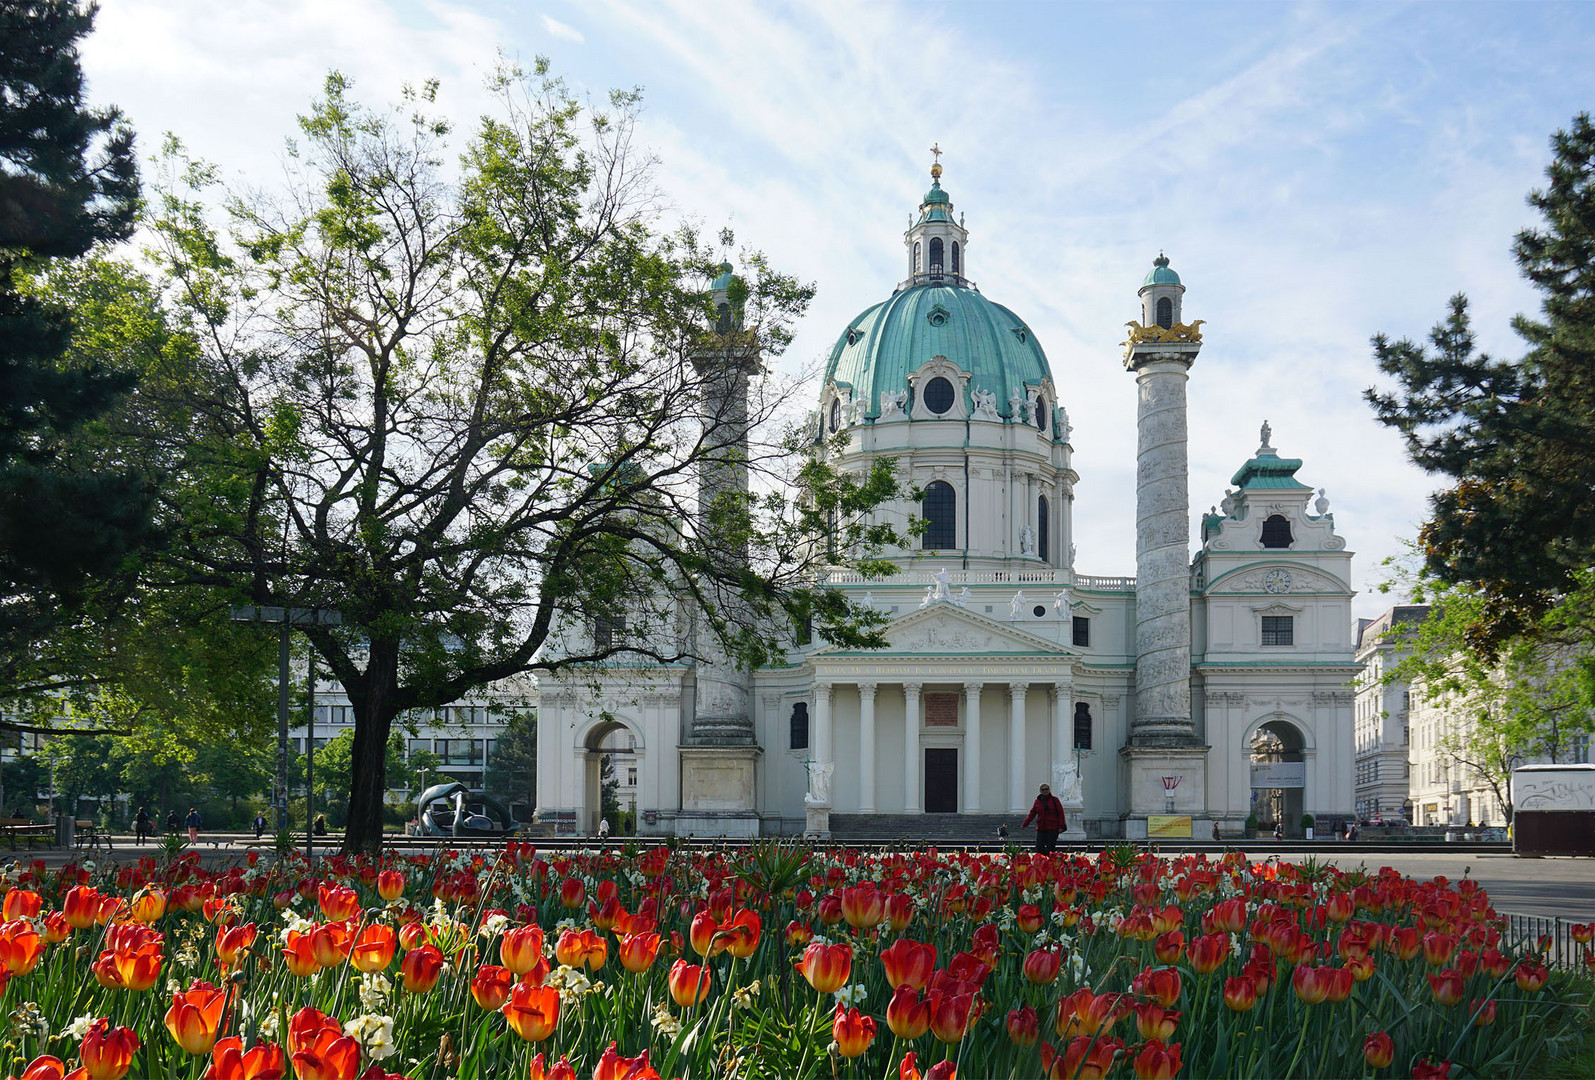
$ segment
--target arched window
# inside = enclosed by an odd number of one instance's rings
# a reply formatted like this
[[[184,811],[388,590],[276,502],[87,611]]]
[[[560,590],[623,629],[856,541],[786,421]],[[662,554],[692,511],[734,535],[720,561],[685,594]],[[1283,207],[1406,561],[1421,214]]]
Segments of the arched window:
[[[839,398],[833,398],[830,410],[829,425],[830,430],[833,434],[839,429],[841,417],[841,406]]]
[[[921,259],[921,245],[917,240],[913,246],[913,274],[918,275],[920,271]]]
[[[1088,703],[1081,702],[1076,704],[1074,718],[1074,747],[1079,750],[1092,750],[1092,719]]]
[[[933,481],[926,488],[921,510],[927,527],[922,539],[922,548],[926,550],[950,550],[956,548],[956,494],[951,485],[943,481]]]
[[[1166,296],[1158,299],[1156,307],[1156,321],[1159,326],[1166,329],[1171,327],[1173,322],[1173,311],[1172,300]]]
[[[943,270],[944,256],[944,249],[943,240],[939,237],[932,237],[929,246],[929,266],[930,274],[934,277],[940,277]]]
[[[924,393],[924,404],[929,411],[937,415],[945,414],[953,406],[955,394],[954,389],[950,381],[944,377],[938,376],[927,382]]]
[[[1041,431],[1046,431],[1047,427],[1047,404],[1043,396],[1038,394],[1035,402],[1034,421],[1037,428]]]
[[[955,240],[951,246],[951,270],[954,275],[959,275],[961,272],[960,249],[960,244]]]
[[[809,745],[809,724],[808,705],[802,701],[794,704],[790,720],[790,728],[789,749],[807,749]]]
[[[1276,514],[1269,517],[1263,523],[1261,534],[1261,547],[1266,548],[1289,548],[1293,541],[1289,522],[1284,516]]]
[[[1049,539],[1050,509],[1048,499],[1043,495],[1038,497],[1037,554],[1043,562],[1049,561]]]
[[[722,303],[718,305],[717,312],[716,330],[720,333],[726,333],[730,331],[731,327],[731,313],[729,303]]]

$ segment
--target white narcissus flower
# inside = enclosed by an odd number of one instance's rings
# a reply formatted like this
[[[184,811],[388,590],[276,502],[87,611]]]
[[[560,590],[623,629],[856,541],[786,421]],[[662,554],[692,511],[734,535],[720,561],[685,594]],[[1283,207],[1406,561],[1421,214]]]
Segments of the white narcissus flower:
[[[96,1018],[91,1014],[86,1014],[77,1018],[63,1030],[62,1035],[71,1037],[74,1041],[81,1041],[86,1035]]]
[[[482,936],[489,937],[496,936],[503,933],[511,924],[511,920],[504,914],[495,914],[485,919],[479,931]]]
[[[360,1043],[367,1054],[374,1060],[382,1060],[397,1052],[393,1037],[394,1020],[391,1016],[371,1014],[366,1014],[353,1019],[344,1025],[344,1034]]]
[[[862,984],[850,984],[834,992],[834,998],[837,1003],[845,1007],[849,1007],[864,1001],[868,996],[867,988]]]

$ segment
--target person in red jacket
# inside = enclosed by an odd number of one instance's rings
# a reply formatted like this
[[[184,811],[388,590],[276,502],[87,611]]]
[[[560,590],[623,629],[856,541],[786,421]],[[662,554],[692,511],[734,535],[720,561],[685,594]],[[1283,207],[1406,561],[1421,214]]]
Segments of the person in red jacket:
[[[1021,827],[1029,827],[1034,820],[1036,827],[1035,852],[1042,854],[1054,852],[1059,832],[1067,828],[1063,805],[1052,793],[1048,784],[1041,784],[1039,793]]]

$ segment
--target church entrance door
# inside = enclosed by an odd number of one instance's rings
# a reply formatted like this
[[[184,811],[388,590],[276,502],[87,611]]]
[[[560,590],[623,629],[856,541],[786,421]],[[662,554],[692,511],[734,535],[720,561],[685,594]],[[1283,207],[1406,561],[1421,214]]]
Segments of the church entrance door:
[[[929,813],[958,813],[958,750],[954,748],[925,748],[924,753],[924,812]]]

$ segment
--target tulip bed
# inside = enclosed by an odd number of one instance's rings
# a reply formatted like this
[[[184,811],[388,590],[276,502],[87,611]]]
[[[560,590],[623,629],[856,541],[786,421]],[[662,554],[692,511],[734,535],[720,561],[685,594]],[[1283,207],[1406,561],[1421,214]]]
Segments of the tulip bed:
[[[637,850],[546,856],[515,842],[493,857],[445,852],[423,858],[325,859],[312,870],[297,857],[207,870],[194,855],[122,866],[12,867],[0,931],[0,963],[10,1032],[0,1073],[30,1079],[204,1076],[216,1080],[424,1077],[861,1077],[1484,1076],[1523,1075],[1551,1056],[1580,1050],[1592,992],[1587,974],[1547,971],[1536,943],[1509,941],[1478,885],[1224,856],[1166,858],[1117,847],[1091,858],[861,852],[772,844],[725,851]]]

